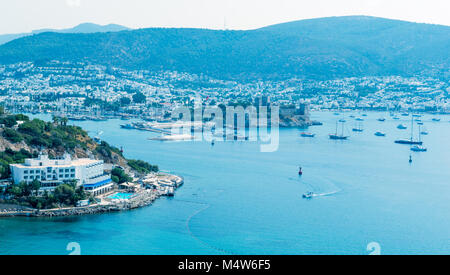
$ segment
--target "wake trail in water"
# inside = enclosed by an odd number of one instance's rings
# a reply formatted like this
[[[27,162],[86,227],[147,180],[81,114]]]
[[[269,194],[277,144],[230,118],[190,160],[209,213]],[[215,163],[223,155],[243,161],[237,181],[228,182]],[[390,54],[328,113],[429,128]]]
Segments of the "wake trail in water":
[[[177,201],[194,204],[201,205],[205,206],[204,207],[193,214],[186,220],[186,228],[190,236],[205,246],[209,248],[217,251],[226,255],[235,255],[234,253],[218,247],[212,245],[204,241],[198,237],[193,233],[191,229],[190,224],[193,218],[194,218],[201,213],[207,210],[211,207],[211,204],[199,202],[190,201],[186,200],[177,200]]]
[[[321,177],[320,180],[307,181],[303,184],[308,187],[306,188],[314,193],[313,197],[322,197],[331,196],[340,193],[342,190],[338,188],[334,181],[327,178]],[[327,190],[335,190],[333,191],[325,191]],[[315,182],[313,183],[310,182]]]

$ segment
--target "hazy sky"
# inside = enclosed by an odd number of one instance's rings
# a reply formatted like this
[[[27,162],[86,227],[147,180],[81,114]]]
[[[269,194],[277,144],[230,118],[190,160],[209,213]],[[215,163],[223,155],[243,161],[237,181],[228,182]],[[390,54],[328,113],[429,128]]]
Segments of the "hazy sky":
[[[91,22],[101,24],[115,23],[133,28],[154,27],[191,27],[223,29],[225,24],[230,29],[252,29],[272,24],[302,19],[331,16],[352,15],[368,15],[421,22],[450,25],[450,0],[0,0],[0,34],[9,33],[28,32],[32,30],[43,28],[68,28],[84,22]]]

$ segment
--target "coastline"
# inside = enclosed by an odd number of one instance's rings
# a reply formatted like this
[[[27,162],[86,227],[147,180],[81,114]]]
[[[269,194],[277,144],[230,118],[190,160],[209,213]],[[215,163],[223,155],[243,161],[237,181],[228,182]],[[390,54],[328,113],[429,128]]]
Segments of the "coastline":
[[[163,174],[168,178],[170,178],[172,183],[173,193],[169,192],[165,189],[158,188],[159,186],[152,185],[153,189],[147,189],[135,194],[136,195],[127,200],[118,200],[103,198],[100,203],[87,206],[50,209],[42,210],[34,209],[6,212],[0,212],[0,218],[15,217],[57,217],[80,216],[100,214],[104,214],[114,212],[119,212],[128,211],[145,207],[152,205],[156,200],[163,196],[173,196],[175,191],[184,184],[184,179],[179,176],[167,174]],[[116,190],[112,193],[120,192],[120,190]]]

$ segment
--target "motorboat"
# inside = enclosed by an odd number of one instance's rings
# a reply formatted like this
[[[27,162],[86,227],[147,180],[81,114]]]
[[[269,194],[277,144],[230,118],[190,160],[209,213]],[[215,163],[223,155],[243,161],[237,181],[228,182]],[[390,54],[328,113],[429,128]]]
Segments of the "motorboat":
[[[301,137],[309,138],[313,138],[317,135],[311,133],[307,133],[303,132],[305,133],[301,133]]]
[[[415,145],[417,146],[413,146],[411,149],[411,151],[416,152],[427,152],[427,148],[424,148],[426,147]]]

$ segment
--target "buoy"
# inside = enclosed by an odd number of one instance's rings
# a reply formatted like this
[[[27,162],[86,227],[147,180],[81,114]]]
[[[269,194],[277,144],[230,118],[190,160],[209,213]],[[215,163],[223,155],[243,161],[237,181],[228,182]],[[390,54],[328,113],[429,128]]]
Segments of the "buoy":
[[[299,170],[299,175],[302,176],[303,174],[302,167],[300,167]]]
[[[409,161],[409,163],[412,163],[413,162],[412,157],[413,156],[410,156]]]

